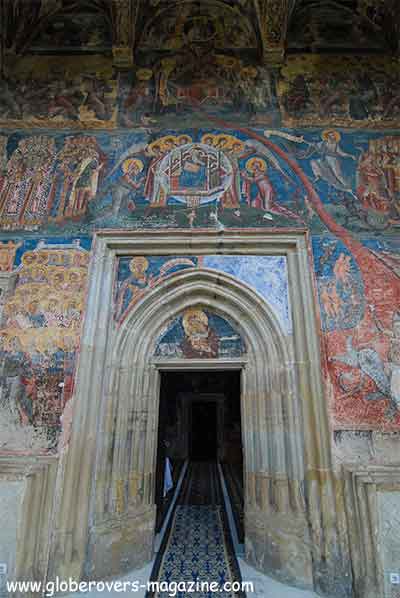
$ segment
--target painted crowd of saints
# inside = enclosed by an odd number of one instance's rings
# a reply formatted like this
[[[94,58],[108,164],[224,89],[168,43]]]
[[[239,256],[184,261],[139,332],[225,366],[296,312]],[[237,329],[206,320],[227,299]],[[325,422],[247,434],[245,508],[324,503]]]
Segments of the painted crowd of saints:
[[[102,228],[113,229],[208,229],[310,230],[321,320],[324,363],[334,426],[391,430],[400,427],[400,246],[397,232],[400,225],[400,137],[394,133],[346,132],[335,129],[293,131],[269,129],[184,130],[178,132],[121,134],[7,133],[0,135],[0,221],[4,236],[0,251],[0,270],[15,277],[15,290],[3,298],[0,401],[3,450],[43,451],[55,451],[62,441],[63,421],[67,420],[78,341],[91,233]],[[281,302],[271,289],[279,287],[282,298],[287,291],[286,264],[262,262],[262,257],[209,256],[141,257],[121,260],[115,296],[117,326],[140,299],[166,278],[185,268],[213,268],[235,276],[263,296],[275,312],[285,334],[291,335],[290,301]],[[161,343],[166,355],[190,355],[183,320],[173,323],[175,341]],[[239,353],[239,346],[226,331],[221,336],[232,339],[229,351],[212,336],[204,341],[203,354]],[[204,335],[219,328],[211,314],[199,315]],[[80,238],[80,245],[71,241]]]
[[[1,438],[0,451],[34,452],[41,453],[56,450],[63,438],[60,434],[63,420],[65,429],[69,426],[68,414],[72,392],[76,352],[78,347],[89,256],[89,252],[77,242],[72,243],[50,244],[41,241],[26,250],[30,243],[6,243],[0,250],[3,273],[8,271],[16,277],[15,289],[2,300],[1,331],[1,362],[0,385]],[[12,264],[6,262],[8,256],[13,256]]]

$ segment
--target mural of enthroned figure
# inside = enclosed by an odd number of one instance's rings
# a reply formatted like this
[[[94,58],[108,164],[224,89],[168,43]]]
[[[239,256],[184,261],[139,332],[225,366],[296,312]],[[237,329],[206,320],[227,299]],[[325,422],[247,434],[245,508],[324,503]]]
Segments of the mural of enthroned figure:
[[[242,141],[233,136],[220,134],[221,135],[205,134],[202,139],[203,143],[214,147],[218,150],[222,152],[229,162],[232,170],[232,179],[231,183],[223,193],[220,198],[220,206],[222,210],[228,209],[240,210],[241,186],[240,165],[239,161],[251,156],[254,153],[252,149],[247,149]]]
[[[232,183],[232,164],[224,153],[215,148],[202,143],[186,143],[183,135],[181,140],[179,137],[172,138],[166,153],[162,156],[166,146],[164,141],[158,155],[150,165],[145,191],[151,207],[157,207],[176,204],[182,204],[192,208],[219,200],[221,196]]]
[[[183,153],[179,157],[179,162],[175,165],[175,170],[171,170],[170,177],[171,191],[178,190],[199,191],[203,191],[207,189],[207,165],[208,167],[207,155],[202,149],[194,147]]]

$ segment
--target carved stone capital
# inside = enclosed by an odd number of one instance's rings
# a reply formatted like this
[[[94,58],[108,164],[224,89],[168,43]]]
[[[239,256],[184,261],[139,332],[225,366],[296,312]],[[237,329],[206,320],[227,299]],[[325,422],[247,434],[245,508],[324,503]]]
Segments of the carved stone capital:
[[[112,0],[113,43],[113,57],[115,67],[124,69],[133,67],[134,62],[134,48],[136,37],[136,24],[140,0]]]
[[[257,13],[262,42],[263,52],[263,63],[271,65],[281,65],[284,59],[289,12],[289,0],[254,0]]]
[[[113,63],[116,68],[125,69],[132,68],[134,64],[133,48],[128,46],[124,46],[120,47],[116,46],[113,46]]]

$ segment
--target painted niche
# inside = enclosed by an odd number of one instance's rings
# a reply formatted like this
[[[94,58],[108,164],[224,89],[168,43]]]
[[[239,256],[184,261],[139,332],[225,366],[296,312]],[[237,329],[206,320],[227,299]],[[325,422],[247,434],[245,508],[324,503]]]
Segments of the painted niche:
[[[245,352],[245,345],[240,335],[231,323],[221,316],[199,307],[193,307],[186,310],[181,315],[169,322],[157,343],[155,357],[172,358],[236,358],[242,356]]]

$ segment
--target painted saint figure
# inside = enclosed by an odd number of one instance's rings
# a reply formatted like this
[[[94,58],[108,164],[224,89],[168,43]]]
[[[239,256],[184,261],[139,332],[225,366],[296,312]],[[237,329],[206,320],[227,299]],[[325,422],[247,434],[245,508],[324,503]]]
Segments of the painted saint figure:
[[[19,141],[17,149],[13,153],[7,164],[7,169],[3,188],[0,192],[0,211],[2,224],[7,228],[13,228],[39,225],[46,219],[48,204],[50,202],[53,190],[53,184],[52,174],[55,162],[55,140],[45,136],[34,136],[25,138]]]
[[[266,173],[267,169],[267,166],[265,161],[261,159],[255,159],[253,158],[247,162],[246,167],[247,172],[241,173],[244,180],[243,191],[248,205],[255,208],[262,209],[267,212],[270,210],[273,194],[273,188],[269,178]]]
[[[65,142],[64,146],[58,155],[60,174],[59,192],[56,210],[56,220],[62,220],[66,217],[80,217],[85,215],[89,204],[96,195],[101,171],[105,163],[105,158],[100,149],[95,137],[68,137]]]
[[[117,216],[122,209],[126,208],[131,211],[133,211],[137,208],[134,200],[135,193],[142,187],[144,181],[144,177],[139,177],[140,173],[143,171],[144,165],[142,161],[137,159],[128,159],[123,163],[122,168],[123,174],[113,186],[112,189],[112,212],[114,216]]]
[[[183,354],[186,358],[213,358],[218,357],[219,349],[219,344],[218,337],[214,330],[210,328],[207,314],[202,309],[196,308],[192,308],[185,311],[182,321],[185,336],[181,343],[181,347]]]
[[[160,176],[158,167],[164,156],[165,152],[161,144],[155,143],[149,149],[152,156],[152,160],[148,168],[144,191],[145,197],[150,201],[150,207],[162,207],[166,205],[166,195],[161,187]]]
[[[311,158],[310,165],[316,181],[322,180],[332,187],[340,191],[348,193],[356,197],[353,191],[351,182],[344,173],[342,167],[342,160],[348,158],[356,162],[357,157],[346,152],[341,148],[340,142],[342,138],[340,132],[332,129],[324,131],[321,136],[323,141],[315,142],[310,142],[304,139],[304,136],[298,137],[287,133],[268,130],[264,131],[264,135],[268,138],[272,136],[280,137],[291,144],[306,145],[309,147],[304,151],[295,149],[293,145],[291,151],[296,157],[302,160]]]
[[[118,293],[116,311],[116,319],[119,320],[127,310],[127,308],[137,302],[144,295],[146,290],[152,285],[154,281],[152,275],[148,275],[149,262],[147,258],[143,256],[136,256],[130,262],[129,267],[131,274],[123,283],[120,288]]]
[[[340,146],[341,135],[338,131],[332,130],[327,130],[322,133],[322,141],[315,144],[309,144],[312,149],[319,154],[319,157],[311,160],[311,167],[317,181],[321,179],[325,181],[334,188],[352,193],[351,184],[343,172],[340,159],[349,158],[356,161],[356,157],[343,151]]]
[[[286,208],[280,205],[274,200],[275,192],[267,173],[267,165],[266,161],[260,158],[251,158],[246,165],[246,172],[242,172],[243,184],[243,194],[248,205],[254,208],[262,209],[265,213],[263,218],[273,220],[273,214],[297,220],[298,216]]]

